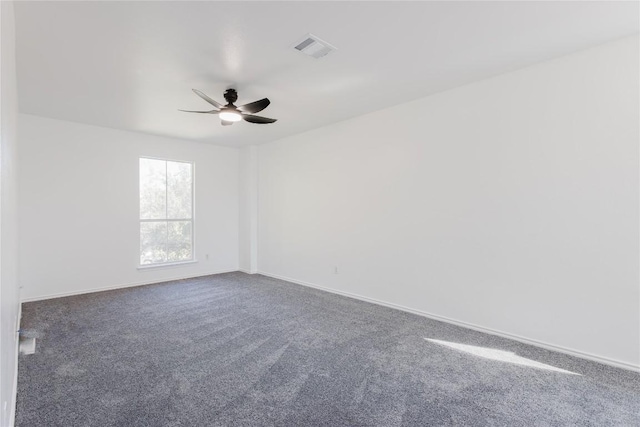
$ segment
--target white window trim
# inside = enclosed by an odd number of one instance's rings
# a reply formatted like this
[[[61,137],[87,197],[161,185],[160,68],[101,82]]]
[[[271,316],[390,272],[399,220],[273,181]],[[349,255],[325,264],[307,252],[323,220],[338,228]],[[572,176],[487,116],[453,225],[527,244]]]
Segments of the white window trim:
[[[163,268],[175,267],[185,265],[198,263],[198,259],[193,259],[186,261],[172,262],[158,263],[152,264],[138,265],[137,270],[145,270]]]
[[[175,267],[198,263],[196,256],[196,252],[195,233],[196,229],[195,200],[195,162],[191,161],[161,158],[150,156],[138,156],[138,238],[138,270],[144,270],[160,268]],[[191,219],[144,219],[140,218],[140,159],[158,160],[168,162],[187,163],[191,165]],[[159,263],[145,264],[140,264],[140,248],[141,242],[140,223],[145,222],[161,222],[186,221],[191,221],[191,259],[183,261],[171,261]],[[165,191],[168,191],[166,185],[165,186]]]

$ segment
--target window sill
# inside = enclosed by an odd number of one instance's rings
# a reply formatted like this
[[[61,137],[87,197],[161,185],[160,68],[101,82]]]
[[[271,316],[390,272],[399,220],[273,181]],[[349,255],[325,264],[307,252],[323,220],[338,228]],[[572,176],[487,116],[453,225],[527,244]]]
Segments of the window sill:
[[[142,270],[157,269],[175,267],[180,266],[197,263],[199,261],[197,260],[190,260],[188,261],[174,262],[143,265],[139,265],[137,268],[138,270]]]

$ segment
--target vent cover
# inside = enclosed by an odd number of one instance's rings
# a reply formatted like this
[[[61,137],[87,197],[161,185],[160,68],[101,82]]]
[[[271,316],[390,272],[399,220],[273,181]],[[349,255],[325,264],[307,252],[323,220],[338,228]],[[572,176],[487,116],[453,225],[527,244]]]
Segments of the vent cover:
[[[337,48],[312,34],[307,34],[303,40],[294,46],[295,49],[301,52],[318,59],[337,49]]]
[[[19,345],[19,352],[26,355],[31,354],[35,354],[36,346],[36,338],[20,338]]]

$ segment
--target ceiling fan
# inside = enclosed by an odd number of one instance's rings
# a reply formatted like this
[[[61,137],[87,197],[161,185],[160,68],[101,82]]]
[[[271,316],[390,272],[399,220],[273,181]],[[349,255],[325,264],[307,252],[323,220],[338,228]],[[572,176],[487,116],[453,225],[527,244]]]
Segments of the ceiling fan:
[[[238,96],[236,89],[227,89],[223,95],[228,104],[224,105],[214,100],[199,90],[192,89],[194,93],[216,108],[210,111],[201,111],[179,110],[180,111],[193,113],[216,114],[220,116],[222,126],[227,126],[239,121],[244,120],[251,123],[262,124],[276,123],[276,119],[268,118],[254,115],[252,114],[264,110],[270,103],[269,99],[265,98],[242,106],[236,107],[233,103],[237,101]]]

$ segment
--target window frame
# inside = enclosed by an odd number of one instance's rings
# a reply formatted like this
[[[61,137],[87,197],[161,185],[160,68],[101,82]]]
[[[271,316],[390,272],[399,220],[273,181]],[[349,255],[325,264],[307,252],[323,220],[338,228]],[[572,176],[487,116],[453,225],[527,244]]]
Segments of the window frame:
[[[138,200],[138,270],[177,266],[188,264],[197,263],[195,240],[195,204],[195,161],[180,160],[150,156],[144,156],[140,155],[137,162],[138,166],[138,193],[137,191]],[[141,218],[141,192],[140,172],[141,174],[140,162],[142,159],[161,161],[165,162],[165,168],[168,162],[181,163],[186,163],[191,165],[191,219],[172,219],[166,218],[168,206],[167,198],[166,197],[165,219],[145,219]],[[142,230],[141,223],[166,222],[186,222],[191,221],[191,258],[187,260],[158,262],[157,263],[143,264],[141,262]],[[165,173],[165,193],[168,193],[167,176]],[[165,243],[168,245],[168,238]]]

